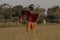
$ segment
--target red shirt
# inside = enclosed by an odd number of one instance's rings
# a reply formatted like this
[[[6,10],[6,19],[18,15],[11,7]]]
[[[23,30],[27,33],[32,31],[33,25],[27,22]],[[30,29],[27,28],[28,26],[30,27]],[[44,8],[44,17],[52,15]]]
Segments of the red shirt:
[[[28,12],[30,11],[22,11],[22,16],[26,15],[24,16],[26,16],[28,21],[32,22],[36,22],[39,14]]]
[[[34,13],[31,13],[27,15],[28,17],[27,16],[28,21],[32,22],[36,22],[38,17],[38,14]]]

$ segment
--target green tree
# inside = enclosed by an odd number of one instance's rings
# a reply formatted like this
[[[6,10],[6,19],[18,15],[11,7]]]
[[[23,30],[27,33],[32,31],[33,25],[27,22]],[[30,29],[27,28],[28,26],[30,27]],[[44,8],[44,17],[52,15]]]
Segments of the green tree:
[[[21,14],[23,7],[22,5],[17,5],[13,7],[12,10],[14,13],[12,15],[14,21],[19,21],[19,18]]]
[[[53,7],[48,9],[47,12],[48,14],[47,19],[51,22],[59,22],[59,18],[60,14],[59,16],[60,11],[59,13],[60,9],[60,7],[59,6],[55,6]]]

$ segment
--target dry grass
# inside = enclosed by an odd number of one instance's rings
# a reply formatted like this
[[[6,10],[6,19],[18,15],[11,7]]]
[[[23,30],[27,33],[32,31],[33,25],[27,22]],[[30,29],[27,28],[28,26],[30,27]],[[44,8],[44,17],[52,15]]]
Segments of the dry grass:
[[[0,22],[0,27],[4,27],[2,28],[9,27],[15,27],[23,25],[22,24],[18,22]]]
[[[30,31],[32,32],[28,32],[27,33],[26,28],[25,26],[20,27],[16,27],[6,28],[0,28],[0,40],[60,40],[60,24],[38,24],[35,32]]]

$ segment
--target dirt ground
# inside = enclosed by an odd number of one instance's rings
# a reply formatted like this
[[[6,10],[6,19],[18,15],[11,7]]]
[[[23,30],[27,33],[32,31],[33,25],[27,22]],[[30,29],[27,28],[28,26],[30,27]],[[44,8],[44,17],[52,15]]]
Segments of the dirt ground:
[[[26,29],[26,26],[16,27],[4,28],[0,28],[0,40],[60,40],[60,24],[38,24],[36,28],[36,31],[34,32],[30,31],[32,32],[28,32]]]

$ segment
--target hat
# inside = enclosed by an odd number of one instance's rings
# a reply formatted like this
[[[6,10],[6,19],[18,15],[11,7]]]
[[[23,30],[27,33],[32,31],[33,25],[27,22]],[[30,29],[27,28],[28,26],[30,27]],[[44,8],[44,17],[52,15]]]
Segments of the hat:
[[[35,5],[34,4],[30,4],[29,7],[31,10],[32,11],[33,10]]]

